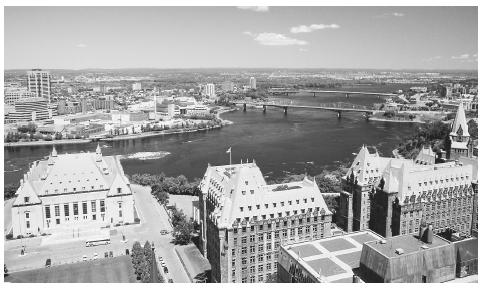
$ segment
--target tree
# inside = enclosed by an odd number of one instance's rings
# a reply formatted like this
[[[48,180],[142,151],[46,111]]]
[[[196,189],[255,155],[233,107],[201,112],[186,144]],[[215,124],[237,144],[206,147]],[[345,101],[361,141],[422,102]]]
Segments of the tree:
[[[468,125],[468,131],[470,135],[473,139],[478,139],[478,126],[477,122],[473,119],[472,119],[467,123]]]
[[[174,225],[173,233],[174,241],[176,244],[185,245],[191,242],[192,235],[194,232],[194,225],[191,219],[187,221],[183,220],[175,226]]]
[[[4,265],[4,276],[8,276],[8,269],[5,263]]]
[[[183,222],[186,222],[186,216],[183,212],[183,210],[178,210],[175,206],[172,210],[172,218],[171,216],[172,222],[172,226],[175,227]]]
[[[131,253],[133,267],[138,277],[140,277],[142,272],[141,269],[141,264],[144,257],[144,254],[143,249],[140,243],[141,242],[136,241],[133,245],[132,250],[132,255]]]
[[[144,255],[140,264],[140,276],[142,283],[151,283],[151,272],[149,264],[145,256]]]
[[[4,200],[7,200],[15,197],[15,194],[18,188],[18,186],[13,184],[9,184],[4,186]]]

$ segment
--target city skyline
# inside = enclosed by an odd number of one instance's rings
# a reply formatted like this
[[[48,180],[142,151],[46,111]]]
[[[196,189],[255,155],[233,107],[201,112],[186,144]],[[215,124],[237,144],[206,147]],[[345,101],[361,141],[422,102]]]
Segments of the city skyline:
[[[422,70],[476,70],[478,62],[477,46],[478,18],[476,7],[5,7],[5,69],[29,69],[35,67],[50,69],[88,69],[155,68],[162,69],[201,68],[301,68]],[[30,34],[32,25],[48,34]],[[26,52],[31,50],[31,42],[36,44],[36,53]]]

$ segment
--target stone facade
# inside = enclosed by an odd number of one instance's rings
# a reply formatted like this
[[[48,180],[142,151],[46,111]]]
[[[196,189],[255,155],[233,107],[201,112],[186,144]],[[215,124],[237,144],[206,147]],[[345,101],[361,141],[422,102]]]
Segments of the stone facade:
[[[200,210],[201,237],[200,246],[212,266],[212,282],[252,283],[257,282],[265,282],[272,274],[276,273],[278,253],[280,245],[306,240],[312,240],[330,236],[332,217],[315,182],[306,178],[303,181],[277,185],[267,185],[259,169],[254,162],[230,166],[209,167],[201,183]]]

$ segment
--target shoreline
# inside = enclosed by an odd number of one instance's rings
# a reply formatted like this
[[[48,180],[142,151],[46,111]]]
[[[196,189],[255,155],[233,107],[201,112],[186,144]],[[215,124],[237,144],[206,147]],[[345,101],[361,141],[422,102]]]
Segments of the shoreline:
[[[185,129],[180,129],[176,131],[168,131],[148,132],[130,135],[126,135],[118,136],[110,138],[102,137],[94,139],[83,139],[61,140],[43,141],[21,142],[4,143],[4,147],[17,147],[40,146],[47,146],[69,144],[83,144],[92,142],[97,141],[109,142],[125,140],[136,139],[140,139],[158,136],[179,134],[205,131],[222,128],[225,125],[230,125],[234,123],[229,120],[223,119],[220,115],[226,112],[236,111],[235,107],[232,109],[221,109],[216,113],[216,117],[221,121],[221,125],[216,125],[212,127],[207,128]]]
[[[425,121],[417,120],[402,120],[386,119],[374,117],[370,117],[369,120],[374,121],[387,122],[404,123],[426,123]]]
[[[65,140],[61,139],[63,140],[42,141],[21,142],[16,142],[4,143],[4,147],[18,147],[37,146],[42,146],[70,144],[80,144],[89,143],[93,141],[92,139],[79,139]]]

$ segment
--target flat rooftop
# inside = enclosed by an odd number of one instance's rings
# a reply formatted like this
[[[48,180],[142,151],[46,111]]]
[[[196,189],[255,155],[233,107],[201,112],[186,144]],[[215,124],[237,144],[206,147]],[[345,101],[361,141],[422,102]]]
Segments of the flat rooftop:
[[[420,247],[425,246],[429,248],[433,248],[442,246],[450,244],[450,242],[436,235],[433,235],[432,244],[426,243],[418,239],[417,235],[412,234],[408,235],[403,235],[392,237],[385,239],[386,243],[383,244],[377,241],[366,242],[365,245],[369,246],[379,252],[385,256],[390,258],[400,256],[396,253],[396,249],[400,248],[404,251],[403,255],[423,250],[425,250]]]
[[[284,246],[289,255],[300,262],[306,270],[327,282],[352,283],[353,270],[360,267],[360,260],[363,243],[368,242],[375,242],[383,238],[372,231],[368,230],[366,231],[358,232],[317,240],[305,242]]]

